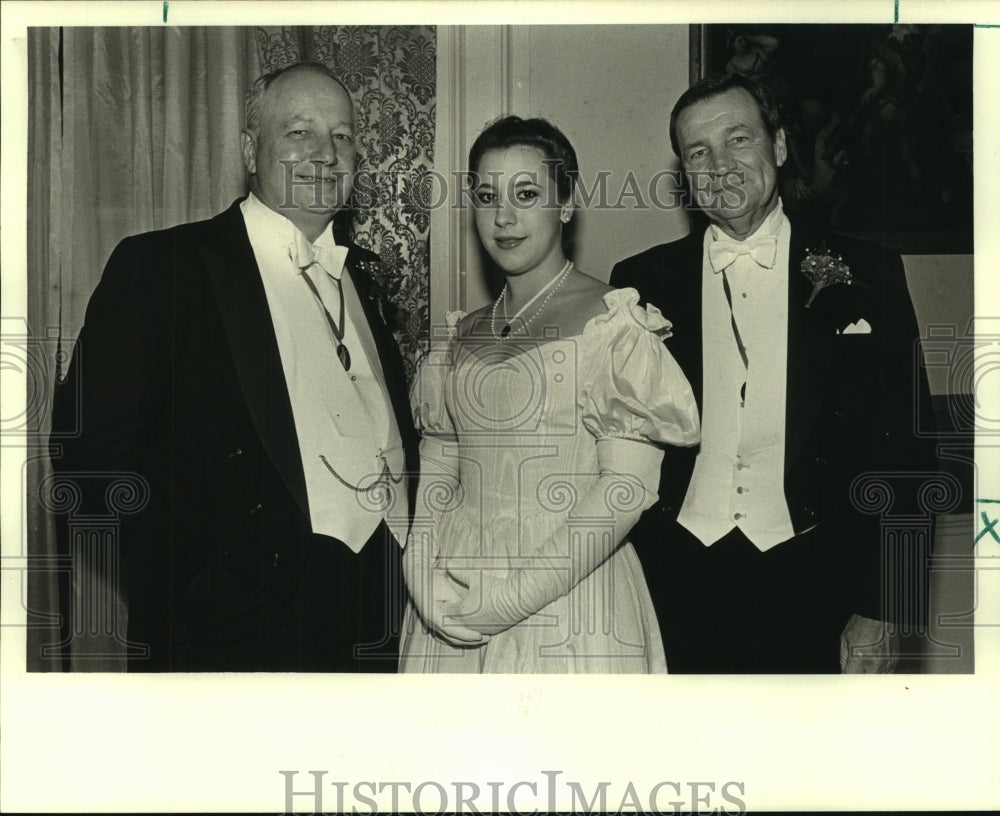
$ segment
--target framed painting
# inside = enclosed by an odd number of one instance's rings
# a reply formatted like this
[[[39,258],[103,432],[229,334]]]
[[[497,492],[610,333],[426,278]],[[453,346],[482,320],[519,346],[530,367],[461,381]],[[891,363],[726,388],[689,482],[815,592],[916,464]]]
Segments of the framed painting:
[[[781,195],[786,210],[821,227],[875,240],[905,254],[944,254],[973,252],[973,94],[971,25],[749,24],[691,25],[690,79],[735,72],[752,75],[769,88],[779,105],[790,154],[782,170]]]

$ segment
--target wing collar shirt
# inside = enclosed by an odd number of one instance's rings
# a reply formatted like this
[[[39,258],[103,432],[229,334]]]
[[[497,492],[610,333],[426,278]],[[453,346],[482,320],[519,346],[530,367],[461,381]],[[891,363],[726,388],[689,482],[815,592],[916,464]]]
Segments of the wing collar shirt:
[[[784,479],[789,245],[791,230],[780,203],[746,242],[734,242],[713,224],[705,231],[702,276],[703,405],[702,440],[692,479],[677,520],[708,547],[737,527],[763,552],[794,535],[784,491]],[[736,328],[743,342],[746,365],[737,344]],[[767,247],[767,251],[750,253],[748,244]],[[709,255],[713,253],[720,268],[714,269]],[[732,309],[724,287],[729,284]],[[745,400],[740,394],[745,382]]]
[[[384,516],[396,528],[394,516],[405,514],[406,485],[401,437],[394,418],[376,347],[358,295],[348,274],[342,272],[349,248],[336,246],[330,225],[312,246],[329,249],[322,254],[338,268],[325,270],[315,265],[309,269],[323,299],[322,303],[307,284],[298,265],[298,243],[305,240],[293,223],[251,195],[240,205],[263,282],[291,402],[305,478],[313,532],[341,540],[355,552],[359,552]],[[325,273],[341,280],[344,304],[343,342],[351,352],[351,369],[346,372],[336,354],[337,345],[323,305],[339,321],[339,303],[330,303],[327,297],[339,298],[335,281],[318,278]]]

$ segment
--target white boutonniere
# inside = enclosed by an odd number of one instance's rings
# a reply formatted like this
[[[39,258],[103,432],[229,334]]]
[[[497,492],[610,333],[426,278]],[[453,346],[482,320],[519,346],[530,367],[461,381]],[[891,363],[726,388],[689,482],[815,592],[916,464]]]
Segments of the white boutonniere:
[[[835,255],[829,251],[824,243],[818,251],[814,252],[808,249],[805,257],[801,263],[800,268],[813,285],[811,293],[805,307],[809,308],[815,298],[822,289],[832,285],[842,283],[851,285],[853,281],[849,266],[844,263],[841,255]]]

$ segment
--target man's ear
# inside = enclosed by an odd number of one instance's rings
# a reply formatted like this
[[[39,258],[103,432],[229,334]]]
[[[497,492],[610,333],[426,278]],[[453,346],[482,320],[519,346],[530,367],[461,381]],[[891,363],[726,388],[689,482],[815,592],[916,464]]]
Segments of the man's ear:
[[[245,129],[241,133],[241,145],[244,163],[247,171],[251,175],[256,173],[256,140],[253,134],[249,130]]]
[[[779,128],[775,135],[774,142],[774,150],[776,161],[776,165],[779,167],[783,165],[787,158],[787,149],[785,133],[783,128]]]

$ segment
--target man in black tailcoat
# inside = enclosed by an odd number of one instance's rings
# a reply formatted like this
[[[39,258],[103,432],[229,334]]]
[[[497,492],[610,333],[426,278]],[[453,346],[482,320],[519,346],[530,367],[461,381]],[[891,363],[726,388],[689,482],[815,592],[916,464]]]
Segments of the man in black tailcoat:
[[[700,224],[684,239],[656,247],[616,264],[611,279],[613,286],[633,286],[674,323],[668,347],[691,382],[702,414],[702,442],[696,449],[669,449],[663,464],[659,504],[649,511],[632,533],[657,607],[670,672],[891,672],[897,653],[899,625],[919,623],[926,615],[927,545],[883,539],[875,494],[935,468],[933,448],[913,434],[918,404],[929,414],[929,390],[917,353],[917,328],[900,257],[871,244],[832,235],[815,234],[782,213],[776,176],[788,153],[777,110],[764,87],[739,74],[701,81],[682,95],[671,114],[670,139],[688,179]],[[894,497],[896,511],[916,502],[904,489]]]
[[[249,93],[242,151],[251,180],[251,194],[211,220],[127,238],[116,248],[90,301],[67,380],[55,397],[54,430],[80,428],[52,460],[58,475],[82,488],[82,511],[105,512],[101,477],[135,473],[147,494],[141,510],[120,517],[121,584],[128,606],[128,647],[148,647],[145,657],[128,660],[129,671],[395,671],[403,594],[399,541],[405,534],[411,474],[417,472],[416,447],[402,367],[377,286],[378,258],[334,232],[334,218],[348,202],[355,169],[354,108],[344,85],[323,65],[300,63],[260,78]]]

